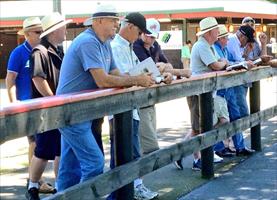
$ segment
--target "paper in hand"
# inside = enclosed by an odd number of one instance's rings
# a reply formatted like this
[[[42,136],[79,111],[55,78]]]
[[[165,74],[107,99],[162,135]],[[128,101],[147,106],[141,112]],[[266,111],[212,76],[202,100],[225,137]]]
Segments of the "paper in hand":
[[[132,76],[139,75],[143,73],[151,73],[153,78],[155,79],[157,77],[161,76],[161,75],[156,65],[151,57],[149,57],[138,64],[129,70],[129,74]]]

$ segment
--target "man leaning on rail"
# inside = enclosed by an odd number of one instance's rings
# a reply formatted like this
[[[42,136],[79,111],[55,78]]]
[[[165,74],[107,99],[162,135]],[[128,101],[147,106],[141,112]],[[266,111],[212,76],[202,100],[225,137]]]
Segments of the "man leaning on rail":
[[[57,94],[63,94],[86,90],[101,88],[106,88],[138,85],[139,86],[148,87],[155,83],[150,74],[143,74],[136,76],[131,76],[120,73],[115,64],[110,44],[110,39],[114,37],[119,25],[119,20],[118,13],[113,5],[97,5],[96,12],[92,14],[92,17],[85,20],[84,25],[91,26],[78,35],[73,41],[66,53],[61,68],[60,77]],[[100,174],[103,172],[104,162],[103,154],[97,144],[91,130],[91,121],[87,121],[60,128],[62,145],[61,152],[61,158],[58,179],[58,190],[62,191],[71,186],[87,180]]]

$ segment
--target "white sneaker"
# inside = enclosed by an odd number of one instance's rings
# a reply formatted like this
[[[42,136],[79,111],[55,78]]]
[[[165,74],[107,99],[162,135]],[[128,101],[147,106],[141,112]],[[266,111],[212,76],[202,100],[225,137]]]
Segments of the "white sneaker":
[[[214,163],[218,163],[223,162],[223,158],[221,157],[220,157],[214,153]]]
[[[158,196],[158,193],[156,192],[154,192],[145,187],[143,184],[142,184],[138,185],[138,186],[134,188],[134,199],[139,200],[150,200]]]

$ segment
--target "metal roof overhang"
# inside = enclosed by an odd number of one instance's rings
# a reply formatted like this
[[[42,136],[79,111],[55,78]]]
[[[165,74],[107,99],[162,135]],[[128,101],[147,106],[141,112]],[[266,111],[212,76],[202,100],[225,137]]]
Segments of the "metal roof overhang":
[[[213,8],[196,9],[178,10],[174,10],[154,11],[150,11],[140,12],[145,15],[146,18],[153,18],[160,19],[167,18],[176,20],[189,19],[199,19],[211,16],[218,18],[226,18],[224,17],[233,18],[242,18],[246,16],[250,16],[256,19],[270,20],[272,22],[276,23],[277,21],[277,15],[269,14],[260,14],[241,12],[236,12],[224,11],[224,7],[217,7]],[[21,27],[23,20],[27,17],[21,17],[5,18],[1,18],[0,21],[0,28],[9,27]],[[83,23],[83,22],[86,18],[90,17],[90,14],[80,14],[76,15],[66,15],[66,18],[70,18],[73,19],[73,22],[79,24]],[[121,16],[125,16],[126,12],[124,13],[120,13]]]

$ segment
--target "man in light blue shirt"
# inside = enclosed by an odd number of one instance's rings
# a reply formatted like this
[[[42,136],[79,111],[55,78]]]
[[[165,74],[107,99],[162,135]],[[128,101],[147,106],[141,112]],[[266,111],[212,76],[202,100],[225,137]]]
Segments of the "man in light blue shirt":
[[[121,87],[127,87],[137,85],[145,87],[151,86],[154,82],[150,75],[144,74],[136,76],[123,76],[116,67],[110,45],[110,39],[114,36],[118,26],[119,17],[114,6],[101,4],[96,8],[96,12],[84,22],[85,26],[92,26],[80,34],[74,39],[65,56],[60,71],[60,76],[57,94],[65,94],[84,90],[88,90],[100,88]],[[103,154],[97,144],[91,130],[91,121],[89,120],[84,122],[60,128],[61,136],[61,158],[58,177],[58,190],[62,191],[69,187],[94,177],[103,172],[104,162]]]
[[[255,42],[254,37],[254,30],[249,26],[241,26],[237,32],[236,33],[229,36],[229,40],[227,44],[227,49],[229,53],[230,57],[230,61],[235,62],[240,62],[244,61],[250,71],[254,66],[251,60],[245,61],[245,58],[243,58],[243,48],[249,43]],[[238,105],[239,109],[240,116],[235,118],[240,118],[249,115],[249,111],[247,103],[246,98],[248,87],[248,85],[239,85],[241,86],[237,86],[233,87],[235,98],[236,96],[236,104]],[[251,155],[254,151],[254,150],[246,148],[243,142],[243,138],[237,143],[236,152],[237,156],[242,156]]]

